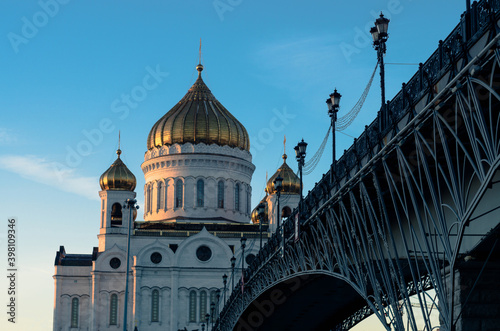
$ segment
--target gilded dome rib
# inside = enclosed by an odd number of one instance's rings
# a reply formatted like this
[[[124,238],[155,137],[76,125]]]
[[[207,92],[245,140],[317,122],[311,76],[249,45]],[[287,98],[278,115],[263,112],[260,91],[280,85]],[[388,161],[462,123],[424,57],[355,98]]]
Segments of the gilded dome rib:
[[[136,186],[136,179],[132,172],[129,170],[120,158],[121,150],[118,148],[117,153],[118,157],[113,163],[101,176],[99,180],[100,184],[102,190],[120,190],[133,191]]]
[[[274,181],[279,175],[283,178],[281,194],[300,194],[300,181],[297,175],[293,171],[286,163],[287,155],[283,153],[283,163],[273,176],[268,180],[266,187],[268,193],[273,195],[276,191],[274,188]]]
[[[211,104],[212,108],[216,108],[217,112],[213,111],[216,117],[219,129],[217,133],[218,135],[217,139],[220,144],[224,144],[231,145],[230,136],[230,129],[228,121],[220,107],[216,103],[216,105]]]
[[[213,95],[201,77],[202,66],[198,66],[199,75],[196,81],[181,100],[168,112],[159,120],[155,124],[151,130],[147,140],[148,149],[165,145],[180,144],[189,142],[195,144],[199,143],[225,145],[242,149],[249,151],[249,140],[247,131],[243,126]]]
[[[219,133],[222,131],[221,128],[221,124],[220,120],[218,116],[218,112],[214,109],[214,105],[212,102],[208,102],[207,106],[207,110],[209,113],[209,118],[208,116],[209,122],[209,137],[212,137],[212,142],[222,145],[224,143]]]

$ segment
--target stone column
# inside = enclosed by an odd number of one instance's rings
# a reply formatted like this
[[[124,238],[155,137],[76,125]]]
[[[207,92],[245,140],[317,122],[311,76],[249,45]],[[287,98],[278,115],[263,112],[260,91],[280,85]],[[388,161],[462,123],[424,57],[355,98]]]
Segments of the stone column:
[[[98,319],[100,307],[99,288],[99,274],[92,270],[91,274],[92,280],[91,293],[90,304],[91,308],[91,312],[90,312],[92,324],[91,325],[90,330],[98,330]]]
[[[178,330],[178,318],[177,318],[179,303],[178,291],[179,277],[179,269],[177,268],[173,268],[171,274],[171,290],[170,315],[171,319],[170,322],[170,330]]]
[[[61,277],[57,275],[58,270],[56,265],[56,273],[53,277],[55,285],[54,303],[53,320],[53,331],[57,331],[61,329],[60,312],[61,307],[60,306],[60,299],[62,287],[61,281],[62,283]]]
[[[455,280],[454,299],[453,316],[455,327],[450,329],[456,331],[479,330],[497,330],[500,326],[500,262],[489,260],[479,278],[481,270],[485,264],[485,261],[471,259],[461,264],[455,272]]]
[[[142,300],[140,290],[142,282],[142,267],[136,267],[137,263],[137,256],[134,256],[134,260],[133,275],[134,275],[133,280],[134,280],[133,287],[133,321],[135,326],[137,320],[137,326],[140,330],[141,323],[141,319],[142,315],[141,306]]]

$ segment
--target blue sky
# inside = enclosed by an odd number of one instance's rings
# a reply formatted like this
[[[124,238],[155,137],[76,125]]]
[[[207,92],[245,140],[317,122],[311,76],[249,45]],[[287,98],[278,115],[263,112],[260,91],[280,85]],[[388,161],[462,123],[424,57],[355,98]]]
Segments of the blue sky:
[[[308,155],[312,156],[322,142],[329,124],[325,101],[336,86],[342,95],[340,116],[346,113],[359,98],[375,66],[376,56],[367,31],[380,11],[390,18],[388,48],[385,62],[412,64],[425,61],[459,21],[460,15],[465,9],[465,1],[433,0],[285,1],[234,0],[136,1],[103,1],[96,5],[89,2],[65,0],[19,1],[5,0],[0,3],[0,165],[1,199],[4,209],[0,222],[0,236],[4,253],[8,216],[18,216],[19,306],[18,323],[14,326],[6,323],[5,315],[0,321],[0,328],[10,330],[49,330],[52,324],[54,256],[60,245],[65,245],[67,253],[90,253],[97,242],[99,215],[98,178],[116,158],[119,129],[121,133],[122,158],[138,180],[138,200],[142,204],[144,179],[140,168],[146,148],[146,138],[153,124],[179,100],[195,80],[200,37],[203,44],[204,80],[222,103],[249,131],[256,170],[253,177],[253,206],[263,197],[267,170],[270,177],[281,163],[283,136],[287,136],[288,163],[296,170],[292,147],[302,138],[309,143]],[[364,107],[354,124],[337,136],[338,156],[375,116],[380,104],[379,78],[378,73]],[[386,68],[387,98],[391,99],[416,71],[418,66],[389,64]],[[327,172],[331,155],[330,142],[317,169],[305,179],[305,193]],[[7,285],[3,276],[0,282],[0,302],[5,302]]]

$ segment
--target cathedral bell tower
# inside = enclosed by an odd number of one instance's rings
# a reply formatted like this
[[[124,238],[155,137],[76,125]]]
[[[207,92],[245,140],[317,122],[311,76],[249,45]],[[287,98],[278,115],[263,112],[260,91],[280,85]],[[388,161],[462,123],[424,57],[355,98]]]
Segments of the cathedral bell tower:
[[[281,219],[289,217],[293,209],[297,207],[300,199],[300,180],[291,168],[286,164],[287,155],[283,153],[283,163],[273,176],[268,181],[266,187],[266,191],[268,194],[266,198],[267,202],[269,225],[272,232],[276,231],[278,222],[277,199],[277,193],[274,187],[274,180],[279,176],[283,177],[280,199],[280,209],[279,214]]]
[[[136,195],[134,191],[136,184],[136,179],[133,173],[127,167],[120,158],[121,150],[117,149],[117,158],[114,162],[101,176],[99,182],[102,190],[98,193],[101,199],[101,219],[99,236],[99,253],[110,247],[123,235],[127,235],[128,223],[134,221],[137,215],[137,210],[133,208],[132,220],[130,217],[130,211],[123,207],[127,199],[134,199]],[[114,238],[114,240],[109,239]]]

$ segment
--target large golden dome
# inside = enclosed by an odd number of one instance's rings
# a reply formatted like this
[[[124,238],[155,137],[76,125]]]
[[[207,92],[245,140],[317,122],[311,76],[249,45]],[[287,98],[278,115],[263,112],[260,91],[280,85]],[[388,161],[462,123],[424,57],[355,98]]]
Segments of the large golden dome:
[[[121,152],[120,148],[116,152],[118,156],[114,163],[102,174],[99,181],[102,190],[120,190],[133,191],[136,186],[136,179],[134,175],[127,167],[120,158]]]
[[[155,123],[149,134],[147,144],[148,150],[158,146],[188,143],[199,144],[197,143],[214,144],[222,146],[226,145],[249,151],[250,145],[248,133],[242,124],[216,99],[202,79],[201,74],[203,67],[200,63],[197,67],[198,72],[198,78],[182,99],[168,112],[159,120]]]
[[[300,194],[300,180],[294,172],[286,163],[287,155],[283,153],[283,163],[273,176],[267,181],[266,189],[269,194],[273,194],[276,192],[273,181],[279,175],[283,178],[281,194]]]

